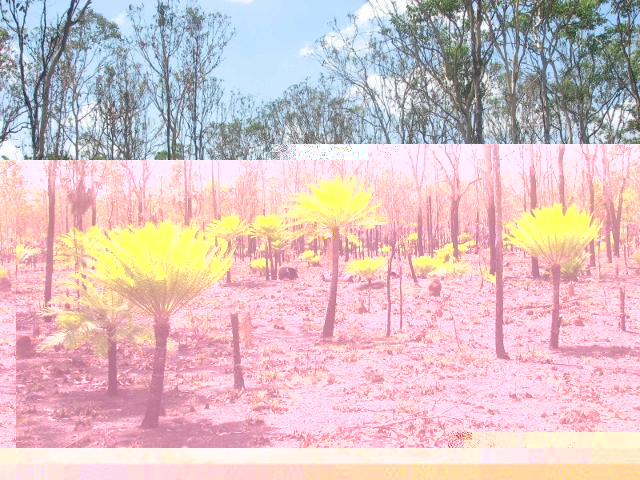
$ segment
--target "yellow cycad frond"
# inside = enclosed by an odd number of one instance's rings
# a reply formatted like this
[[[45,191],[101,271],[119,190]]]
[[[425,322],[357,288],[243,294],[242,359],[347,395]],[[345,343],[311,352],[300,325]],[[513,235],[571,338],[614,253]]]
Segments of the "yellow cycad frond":
[[[374,213],[381,204],[370,204],[372,192],[364,190],[362,183],[358,184],[355,178],[348,178],[343,181],[339,176],[332,181],[320,180],[317,186],[311,186],[311,193],[299,193],[294,196],[295,203],[287,215],[297,220],[296,224],[312,223],[324,232],[331,232],[336,228],[341,230],[348,226],[355,227],[371,227],[387,222]]]
[[[534,210],[532,214],[524,212],[521,218],[507,226],[509,232],[508,237],[515,246],[521,248],[534,257],[538,258],[551,265],[561,265],[566,261],[580,255],[584,249],[597,235],[602,225],[598,222],[592,222],[589,214],[579,212],[571,205],[563,215],[561,204]]]
[[[244,221],[237,215],[233,215],[229,216],[222,216],[220,220],[213,220],[208,226],[207,231],[208,233],[226,240],[232,242],[237,238],[248,233],[248,227]]]
[[[348,263],[346,269],[347,273],[352,273],[358,275],[364,279],[370,281],[372,280],[381,268],[388,260],[384,257],[377,257],[375,258],[366,258],[359,260],[354,260]]]
[[[139,229],[123,229],[112,231],[101,243],[101,250],[97,252],[95,260],[90,263],[96,269],[89,273],[99,283],[123,296],[154,317],[167,318],[173,313],[223,276],[231,265],[232,255],[226,242],[219,242],[216,248],[213,239],[205,240],[193,226],[182,229],[181,227],[165,221],[157,227],[150,223]]]

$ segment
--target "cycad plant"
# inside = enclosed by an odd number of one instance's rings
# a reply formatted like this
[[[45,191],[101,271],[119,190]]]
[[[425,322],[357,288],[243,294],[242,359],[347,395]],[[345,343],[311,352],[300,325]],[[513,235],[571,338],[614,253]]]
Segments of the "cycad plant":
[[[117,364],[117,346],[119,342],[128,341],[140,350],[139,344],[144,341],[153,342],[153,332],[149,327],[138,325],[132,321],[132,305],[121,295],[111,290],[98,288],[77,273],[72,276],[77,282],[68,281],[65,286],[70,290],[76,290],[79,295],[77,302],[67,295],[62,295],[51,300],[51,304],[43,311],[43,315],[51,316],[55,315],[59,331],[49,339],[45,345],[49,347],[62,343],[66,348],[74,349],[86,342],[90,342],[96,354],[101,358],[108,358],[108,395],[118,395]],[[63,309],[54,305],[61,305],[75,303],[74,309]]]
[[[277,278],[273,261],[273,242],[279,240],[284,240],[286,226],[282,217],[276,214],[270,215],[260,215],[256,217],[250,227],[250,233],[253,237],[263,239],[266,243],[265,257],[267,261],[265,275],[266,280],[275,279]]]
[[[229,243],[233,248],[237,247],[236,243],[237,239],[249,232],[249,228],[245,221],[241,220],[239,216],[235,215],[230,216],[222,216],[220,220],[214,220],[208,225],[207,232],[209,234],[223,239]],[[227,283],[231,283],[231,269],[228,269],[226,279]]]
[[[418,275],[422,278],[426,278],[430,274],[443,268],[443,261],[439,258],[434,258],[426,255],[424,256],[420,256],[413,259],[413,263]]]
[[[369,294],[368,303],[369,311],[371,311],[371,285],[373,280],[382,266],[386,263],[387,259],[384,257],[378,257],[374,258],[365,258],[361,260],[354,260],[348,263],[346,270],[348,273],[352,273],[358,275],[367,281]]]
[[[591,216],[586,213],[580,213],[572,206],[563,214],[561,205],[557,204],[552,206],[534,210],[532,214],[524,212],[519,220],[509,225],[509,239],[513,245],[524,250],[533,257],[538,258],[551,266],[551,270],[553,285],[553,307],[550,342],[550,348],[555,349],[559,348],[560,316],[560,290],[561,268],[562,264],[573,258],[579,257],[590,242],[595,239],[601,227],[600,223],[595,221],[591,224]]]
[[[372,192],[367,190],[352,177],[344,179],[337,177],[331,181],[320,180],[317,186],[311,186],[311,193],[299,193],[294,195],[294,203],[288,215],[296,220],[295,224],[305,224],[318,235],[326,235],[331,238],[332,266],[332,274],[329,301],[322,333],[322,337],[327,338],[332,337],[334,332],[338,282],[341,235],[349,228],[354,229],[360,227],[370,228],[386,222],[375,214],[380,204],[371,204]]]
[[[87,260],[91,257],[91,253],[103,236],[98,226],[94,226],[83,232],[75,228],[71,228],[69,232],[58,237],[55,250],[55,260],[66,265],[73,265],[76,271],[87,266]]]
[[[157,428],[164,383],[164,375],[171,316],[207,288],[211,286],[225,274],[232,262],[232,252],[227,242],[219,239],[217,247],[213,238],[204,239],[193,225],[183,228],[169,222],[164,222],[156,226],[150,223],[139,229],[119,229],[112,231],[101,241],[94,258],[89,262],[91,279],[100,283],[103,287],[121,295],[143,311],[153,317],[155,338],[152,380],[150,384],[150,397],[142,424],[143,428]]]
[[[15,270],[16,284],[17,282],[19,265],[23,263],[30,257],[41,252],[39,248],[29,247],[23,244],[18,244],[15,248]]]

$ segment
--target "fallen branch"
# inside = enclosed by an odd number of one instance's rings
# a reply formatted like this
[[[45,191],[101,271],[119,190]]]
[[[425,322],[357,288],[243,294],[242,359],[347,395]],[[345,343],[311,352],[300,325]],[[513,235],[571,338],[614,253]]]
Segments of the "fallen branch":
[[[433,419],[446,418],[462,422],[463,420],[456,417],[452,417],[440,415],[434,416],[416,416],[383,424],[368,424],[348,426],[339,428],[346,429],[371,428],[375,429],[386,428],[399,424],[415,420],[421,420]]]

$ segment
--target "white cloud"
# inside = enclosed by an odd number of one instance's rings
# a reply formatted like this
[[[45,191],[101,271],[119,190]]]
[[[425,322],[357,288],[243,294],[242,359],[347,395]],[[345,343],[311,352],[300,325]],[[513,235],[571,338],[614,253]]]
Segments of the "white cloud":
[[[253,3],[253,0],[224,0],[227,1],[229,3],[249,4]]]
[[[0,145],[0,158],[5,157],[9,159],[23,160],[23,156],[21,151],[10,141],[6,141]]]
[[[127,20],[126,14],[123,12],[113,19],[113,22],[117,24],[119,26],[121,26],[125,24]]]
[[[301,56],[308,56],[313,54],[314,53],[314,49],[310,47],[308,43],[306,43],[304,47],[299,50],[298,55]]]

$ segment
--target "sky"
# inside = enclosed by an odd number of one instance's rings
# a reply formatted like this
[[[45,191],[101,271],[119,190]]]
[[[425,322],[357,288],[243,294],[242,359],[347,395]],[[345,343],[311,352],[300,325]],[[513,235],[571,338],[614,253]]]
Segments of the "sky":
[[[315,47],[315,41],[331,32],[330,24],[336,18],[340,29],[349,25],[348,14],[362,12],[364,17],[369,9],[365,0],[209,0],[197,2],[206,11],[218,11],[230,17],[230,24],[237,32],[226,48],[221,62],[214,74],[224,81],[225,91],[237,90],[244,94],[254,95],[258,103],[278,98],[288,87],[309,77],[313,80],[317,79],[323,68],[319,63],[305,54]],[[144,10],[151,21],[156,0],[93,0],[92,9],[119,24],[122,32],[128,35],[133,31],[126,14],[130,4],[134,6],[144,5]],[[22,158],[11,145],[4,145],[0,150],[0,154],[12,158]],[[61,8],[66,2],[54,0],[53,4]]]

